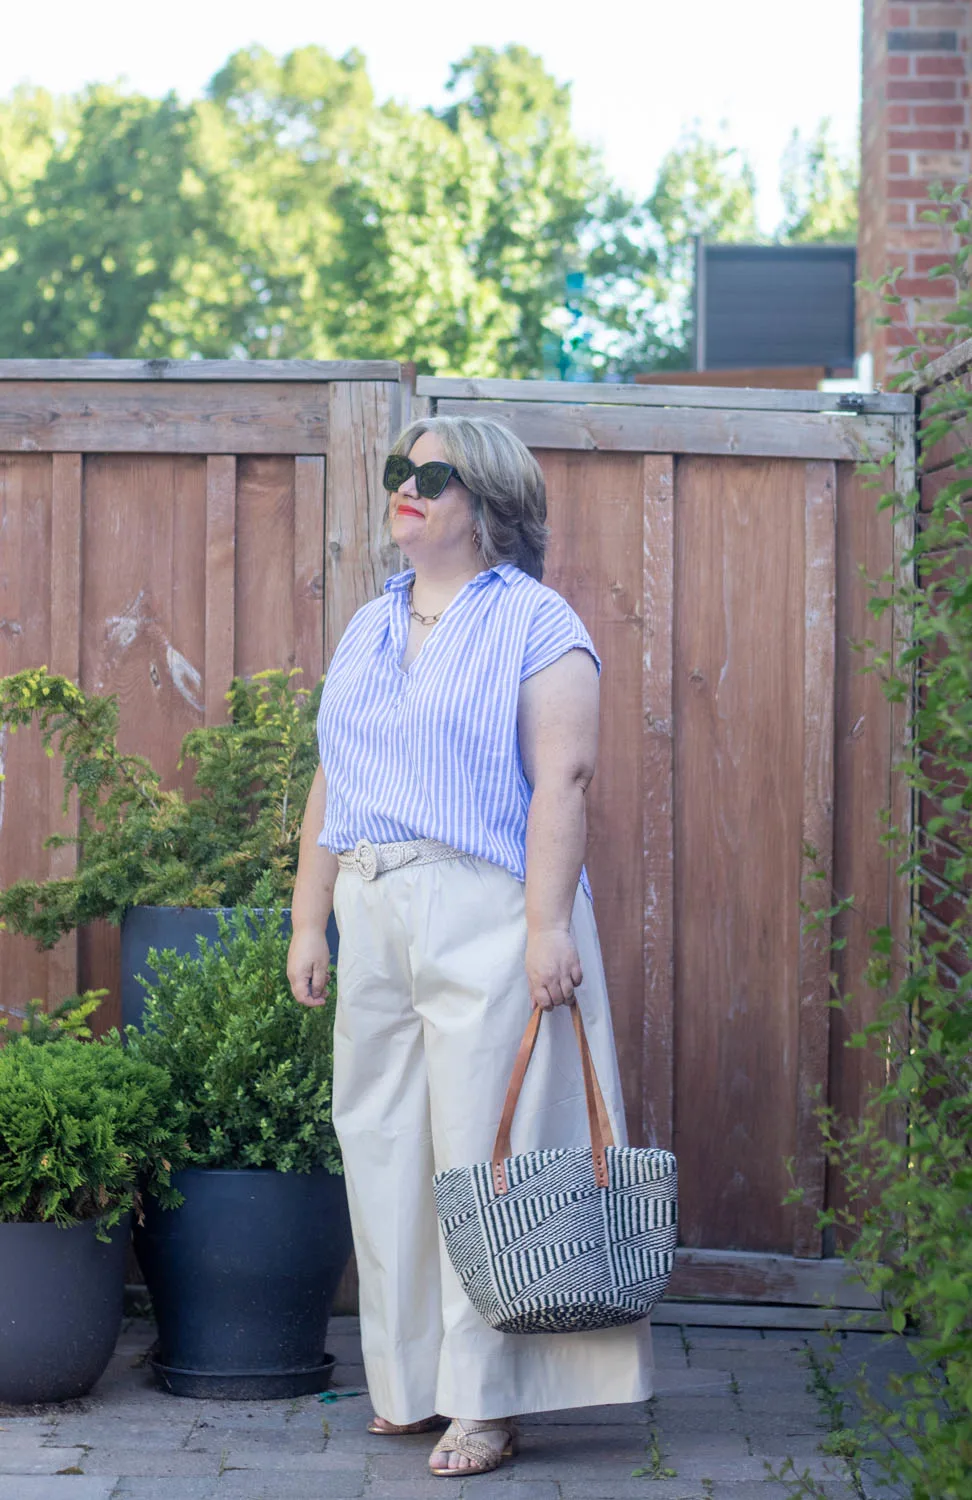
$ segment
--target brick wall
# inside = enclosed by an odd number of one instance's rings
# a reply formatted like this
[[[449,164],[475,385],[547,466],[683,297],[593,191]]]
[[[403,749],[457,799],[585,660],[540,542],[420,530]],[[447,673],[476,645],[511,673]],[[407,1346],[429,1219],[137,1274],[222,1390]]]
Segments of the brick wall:
[[[970,175],[970,116],[969,83],[972,0],[863,0],[862,152],[858,275],[871,278],[897,266],[904,267],[897,289],[905,298],[896,326],[881,330],[874,327],[875,299],[863,292],[858,301],[858,350],[873,352],[875,380],[882,381],[894,370],[896,350],[910,341],[907,325],[926,327],[933,339],[943,338],[948,327],[940,322],[955,287],[949,280],[928,280],[929,269],[941,263],[951,248],[938,227],[921,221],[929,184],[966,182]]]

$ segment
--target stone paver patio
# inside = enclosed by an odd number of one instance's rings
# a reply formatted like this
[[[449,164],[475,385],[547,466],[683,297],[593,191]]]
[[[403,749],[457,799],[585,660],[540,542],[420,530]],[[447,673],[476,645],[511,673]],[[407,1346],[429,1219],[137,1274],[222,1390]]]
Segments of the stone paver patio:
[[[766,1461],[778,1471],[786,1455],[824,1484],[831,1500],[856,1500],[844,1460],[820,1452],[829,1425],[825,1407],[810,1387],[808,1351],[822,1348],[823,1336],[811,1333],[668,1326],[655,1327],[656,1395],[649,1403],[563,1412],[524,1419],[522,1454],[493,1475],[453,1481],[427,1475],[428,1438],[379,1438],[364,1431],[371,1409],[367,1396],[350,1396],[325,1405],[314,1397],[263,1403],[200,1401],[173,1397],[157,1388],[144,1359],[155,1333],[149,1321],[135,1319],[126,1323],[110,1368],[90,1397],[65,1407],[0,1417],[0,1500],[428,1500],[467,1500],[496,1491],[501,1500],[776,1500],[791,1491],[767,1476]],[[332,1323],[327,1347],[339,1358],[334,1390],[356,1390],[364,1386],[356,1319],[338,1317]],[[881,1361],[879,1335],[852,1332],[843,1339],[851,1369],[873,1353]]]

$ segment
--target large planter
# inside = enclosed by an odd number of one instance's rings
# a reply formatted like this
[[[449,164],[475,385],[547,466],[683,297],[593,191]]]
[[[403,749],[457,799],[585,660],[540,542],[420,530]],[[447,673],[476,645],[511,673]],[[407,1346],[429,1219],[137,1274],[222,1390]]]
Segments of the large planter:
[[[179,955],[194,955],[197,951],[196,937],[201,935],[213,943],[219,938],[218,921],[219,909],[137,906],[128,909],[121,925],[121,993],[123,1025],[141,1026],[144,1007],[144,989],[137,977],[140,973],[151,982],[155,973],[148,963],[148,949],[174,949]],[[327,935],[332,961],[336,961],[338,946],[338,931],[333,913],[328,922]],[[290,926],[290,911],[284,910],[284,921]],[[232,911],[222,908],[222,914],[229,919]]]
[[[59,1402],[84,1396],[104,1373],[114,1349],[122,1320],[125,1254],[129,1239],[128,1215],[110,1233],[110,1244],[98,1241],[94,1221],[65,1229],[51,1223],[0,1224],[0,1402],[16,1404]]]
[[[300,1396],[328,1388],[335,1359],[324,1351],[330,1304],[352,1248],[344,1179],[320,1169],[304,1174],[259,1170],[191,1169],[173,1174],[173,1183],[186,1198],[182,1207],[165,1212],[154,1199],[145,1202],[145,1223],[135,1231],[135,1246],[157,1318],[159,1337],[153,1368],[166,1387],[176,1395],[247,1400]]]

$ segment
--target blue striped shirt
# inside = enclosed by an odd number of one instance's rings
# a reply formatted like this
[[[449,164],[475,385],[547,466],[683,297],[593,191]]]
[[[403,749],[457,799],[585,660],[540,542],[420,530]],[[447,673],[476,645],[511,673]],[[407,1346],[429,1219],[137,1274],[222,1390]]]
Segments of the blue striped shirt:
[[[524,771],[517,734],[518,684],[577,646],[590,652],[600,673],[601,661],[581,620],[562,596],[510,563],[500,563],[465,583],[444,611],[407,671],[400,670],[409,628],[408,587],[415,574],[411,569],[387,579],[382,595],[357,610],[337,646],[325,679],[317,722],[320,754],[327,790],[325,823],[317,843],[336,851],[352,848],[360,838],[376,843],[430,837],[509,869],[522,882],[526,873],[526,829],[531,790]],[[592,896],[585,868],[581,870],[581,886]]]

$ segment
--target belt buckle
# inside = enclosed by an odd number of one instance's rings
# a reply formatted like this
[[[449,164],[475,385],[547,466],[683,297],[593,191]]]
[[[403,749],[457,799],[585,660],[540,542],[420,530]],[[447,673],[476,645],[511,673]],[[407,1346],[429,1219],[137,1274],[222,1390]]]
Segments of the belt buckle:
[[[361,838],[356,844],[353,851],[354,868],[363,879],[370,881],[376,878],[378,871],[378,854],[374,844]]]

